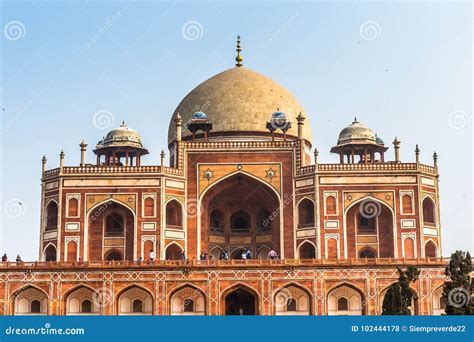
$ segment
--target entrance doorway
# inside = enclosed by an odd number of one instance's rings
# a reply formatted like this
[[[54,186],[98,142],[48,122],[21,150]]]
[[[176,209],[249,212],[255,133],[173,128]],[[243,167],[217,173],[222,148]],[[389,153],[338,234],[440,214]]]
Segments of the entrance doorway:
[[[227,295],[225,299],[225,315],[256,315],[256,301],[255,296],[251,293],[243,289],[239,288],[232,292]]]

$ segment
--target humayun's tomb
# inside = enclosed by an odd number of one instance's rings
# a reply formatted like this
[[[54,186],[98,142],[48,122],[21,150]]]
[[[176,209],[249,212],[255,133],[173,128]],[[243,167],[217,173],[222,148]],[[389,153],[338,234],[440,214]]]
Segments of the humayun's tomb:
[[[443,310],[441,297],[446,261],[442,259],[437,157],[433,154],[433,165],[420,164],[420,149],[415,148],[414,161],[400,161],[400,140],[394,139],[392,157],[387,156],[388,145],[367,126],[355,119],[343,128],[331,153],[338,155],[336,164],[318,161],[318,150],[313,147],[309,119],[300,103],[284,88],[270,79],[243,66],[239,41],[236,67],[213,76],[196,87],[179,103],[170,120],[168,133],[169,155],[162,152],[160,165],[145,165],[147,151],[138,132],[123,124],[107,133],[95,146],[93,163],[88,163],[86,142],[80,143],[80,165],[65,165],[65,154],[61,151],[59,167],[48,169],[46,158],[42,160],[39,262],[0,263],[0,314],[5,315],[248,315],[380,315],[385,291],[398,277],[397,267],[416,265],[421,271],[420,279],[412,286],[416,296],[411,311],[416,314],[440,314]]]

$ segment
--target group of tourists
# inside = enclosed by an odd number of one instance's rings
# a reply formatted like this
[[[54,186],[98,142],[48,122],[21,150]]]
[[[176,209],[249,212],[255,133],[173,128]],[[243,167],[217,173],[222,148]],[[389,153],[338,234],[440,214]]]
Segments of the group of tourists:
[[[2,262],[8,262],[8,257],[6,253],[4,253],[2,257]],[[16,262],[22,262],[22,260],[19,254],[18,254],[16,258]]]

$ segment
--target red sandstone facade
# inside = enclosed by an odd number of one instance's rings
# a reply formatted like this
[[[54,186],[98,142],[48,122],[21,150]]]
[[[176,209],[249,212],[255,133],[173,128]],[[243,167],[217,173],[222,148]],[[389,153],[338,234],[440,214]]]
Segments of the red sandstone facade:
[[[170,166],[164,166],[164,153],[159,166],[142,165],[141,158],[149,152],[142,146],[140,135],[125,125],[113,130],[96,145],[96,165],[86,163],[86,144],[81,143],[81,162],[79,166],[65,166],[62,152],[59,168],[47,170],[45,157],[43,162],[39,256],[41,263],[0,264],[0,314],[178,314],[209,315],[232,314],[380,314],[384,291],[397,277],[396,267],[415,264],[422,270],[421,279],[413,286],[418,296],[412,311],[421,314],[438,314],[441,309],[440,299],[444,265],[441,254],[437,157],[433,166],[420,164],[418,147],[415,162],[403,163],[399,160],[399,141],[394,139],[395,160],[386,162],[384,142],[356,120],[342,131],[337,144],[331,151],[340,155],[339,164],[320,163],[316,149],[311,163],[311,140],[304,114],[297,113],[293,98],[282,102],[282,110],[271,115],[252,103],[262,101],[275,110],[280,100],[271,100],[271,95],[245,96],[229,88],[234,80],[244,79],[265,91],[267,86],[282,92],[278,99],[288,95],[267,80],[238,66],[203,83],[205,88],[223,88],[219,100],[233,91],[234,98],[244,98],[237,112],[253,111],[270,119],[254,129],[241,118],[234,122],[232,108],[222,111],[214,98],[215,91],[209,92],[208,113],[180,114],[178,109],[186,111],[186,103],[204,97],[199,86],[184,99],[173,116],[170,127]],[[238,260],[247,249],[253,254],[252,260]],[[268,260],[271,249],[279,255],[279,260]],[[219,260],[225,250],[231,260]],[[157,260],[150,260],[154,251]],[[199,260],[206,253],[206,260]]]

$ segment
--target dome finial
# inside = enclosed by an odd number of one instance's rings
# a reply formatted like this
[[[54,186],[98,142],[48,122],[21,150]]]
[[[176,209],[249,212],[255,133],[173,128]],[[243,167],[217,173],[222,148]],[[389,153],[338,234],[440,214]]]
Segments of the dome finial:
[[[358,123],[357,117],[354,117],[354,119],[353,123]]]
[[[235,64],[238,68],[239,67],[243,66],[242,61],[243,61],[243,57],[240,54],[240,53],[242,50],[240,44],[240,35],[238,35],[237,38],[237,47],[236,52],[237,50],[237,55],[235,59],[237,63]]]

